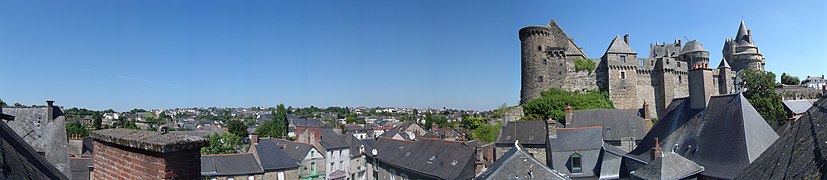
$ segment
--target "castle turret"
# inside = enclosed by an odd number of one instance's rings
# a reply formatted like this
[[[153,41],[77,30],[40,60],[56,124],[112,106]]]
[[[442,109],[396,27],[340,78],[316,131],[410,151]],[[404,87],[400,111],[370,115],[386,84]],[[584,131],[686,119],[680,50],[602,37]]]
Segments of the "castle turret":
[[[574,60],[579,59],[588,60],[584,52],[574,44],[573,39],[569,38],[556,22],[554,20],[546,26],[531,26],[525,27],[519,30],[519,36],[521,43],[521,70],[522,76],[521,99],[520,103],[523,104],[540,97],[541,93],[551,88],[556,88],[569,91],[574,91],[586,89],[589,90],[597,87],[592,84],[586,83],[585,87],[577,82],[589,82],[589,80],[578,77],[568,77],[576,71],[574,67]],[[592,72],[587,72],[586,76]]]
[[[729,39],[725,40],[724,47],[722,51],[724,59],[731,65],[734,71],[739,71],[747,69],[754,69],[764,71],[765,59],[759,49],[755,44],[751,31],[746,26],[742,19],[736,34],[735,39]]]
[[[717,69],[717,80],[718,94],[731,94],[735,92],[735,87],[734,83],[736,74],[735,73],[727,62],[726,60],[722,59]]]
[[[640,61],[637,57],[637,53],[628,45],[629,37],[627,34],[622,37],[617,35],[612,41],[604,54],[601,58],[600,66],[598,69],[598,84],[605,90],[609,91],[609,98],[613,101],[616,108],[621,109],[638,109],[641,104],[638,97],[638,93],[636,89],[637,85],[637,71],[639,68]]]
[[[715,90],[712,69],[709,68],[709,63],[708,52],[703,47],[703,45],[695,40],[687,42],[681,52],[681,57],[690,63],[688,79],[690,106],[694,109],[705,109],[709,100],[710,96],[713,95]]]

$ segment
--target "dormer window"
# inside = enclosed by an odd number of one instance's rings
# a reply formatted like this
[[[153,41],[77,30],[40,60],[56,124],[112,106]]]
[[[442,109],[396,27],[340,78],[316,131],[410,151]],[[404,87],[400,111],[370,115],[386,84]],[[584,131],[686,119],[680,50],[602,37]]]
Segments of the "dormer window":
[[[582,173],[582,157],[579,153],[575,153],[570,156],[570,172],[573,173]]]
[[[429,157],[428,163],[432,163],[436,161],[438,158],[438,153],[437,155],[433,155],[430,159]]]

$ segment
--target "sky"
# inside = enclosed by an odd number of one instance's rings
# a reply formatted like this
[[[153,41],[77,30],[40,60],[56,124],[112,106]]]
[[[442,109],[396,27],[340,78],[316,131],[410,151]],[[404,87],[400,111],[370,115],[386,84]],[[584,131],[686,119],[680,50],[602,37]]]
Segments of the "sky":
[[[766,58],[766,68],[780,75],[783,71],[802,78],[827,73],[826,1],[639,1],[632,3],[613,1],[443,1],[437,0],[403,1],[366,0],[362,1],[240,1],[184,0],[113,1],[108,0],[70,1],[0,1],[0,98],[8,103],[44,104],[46,99],[55,99],[57,105],[101,110],[110,108],[121,111],[137,108],[150,109],[184,107],[235,107],[272,106],[281,103],[295,107],[315,106],[319,107],[340,106],[439,108],[490,110],[504,104],[515,105],[519,102],[520,84],[520,45],[517,30],[528,25],[546,25],[554,18],[578,46],[582,47],[590,58],[599,58],[616,35],[630,34],[630,46],[642,56],[647,55],[649,44],[680,39],[698,39],[710,53],[712,62],[719,62],[724,38],[734,38],[741,19],[752,31],[754,40]]]

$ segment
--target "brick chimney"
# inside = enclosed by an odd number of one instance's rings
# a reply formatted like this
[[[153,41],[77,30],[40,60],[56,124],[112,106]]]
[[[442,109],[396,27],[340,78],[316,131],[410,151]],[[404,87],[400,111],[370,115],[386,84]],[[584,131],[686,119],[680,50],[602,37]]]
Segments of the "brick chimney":
[[[565,126],[568,127],[572,124],[573,118],[573,111],[571,106],[569,105],[571,104],[567,104],[565,108]]]
[[[654,148],[653,149],[651,156],[653,160],[661,156],[662,152],[661,148],[659,144],[659,138],[655,137],[655,143],[656,143]]]
[[[650,107],[648,103],[644,100],[642,111],[643,111],[642,114],[642,118],[645,119],[651,119],[650,111]]]
[[[435,130],[439,128],[439,125],[435,123],[432,123],[431,126],[431,130]]]
[[[250,133],[249,136],[249,138],[252,144],[255,145],[258,143],[259,139],[258,135],[255,133]]]
[[[554,118],[549,118],[548,120],[547,118],[546,124],[547,130],[550,136],[556,137],[556,125],[555,120],[552,119]]]
[[[53,103],[56,102],[53,100],[46,100],[47,104],[47,120],[50,122],[54,120],[54,107]]]
[[[692,66],[689,72],[688,78],[689,80],[689,93],[690,107],[693,109],[705,109],[709,101],[710,97],[714,92],[713,78],[712,69],[709,70],[708,63],[700,63]]]
[[[125,129],[106,129],[91,132],[95,151],[93,162],[94,169],[90,175],[94,179],[199,179],[201,170],[200,157],[200,148],[208,145],[208,141],[203,138],[184,134],[170,133],[163,134],[160,132]]]

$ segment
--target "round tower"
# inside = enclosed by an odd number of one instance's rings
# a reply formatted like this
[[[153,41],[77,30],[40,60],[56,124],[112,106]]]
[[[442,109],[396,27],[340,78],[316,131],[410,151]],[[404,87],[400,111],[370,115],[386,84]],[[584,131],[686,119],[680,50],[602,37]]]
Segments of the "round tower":
[[[519,36],[521,43],[521,99],[520,104],[522,104],[539,97],[542,91],[546,90],[547,87],[550,80],[549,65],[551,60],[548,58],[550,50],[549,46],[551,39],[551,33],[549,28],[541,26],[528,26],[519,30]]]
[[[709,52],[705,50],[705,49],[701,43],[695,40],[693,40],[686,43],[681,52],[680,56],[683,61],[688,62],[690,67],[692,67],[696,65],[701,66],[708,66],[709,62]]]

